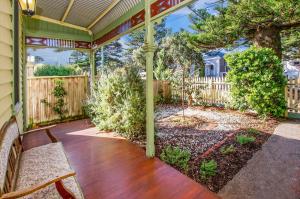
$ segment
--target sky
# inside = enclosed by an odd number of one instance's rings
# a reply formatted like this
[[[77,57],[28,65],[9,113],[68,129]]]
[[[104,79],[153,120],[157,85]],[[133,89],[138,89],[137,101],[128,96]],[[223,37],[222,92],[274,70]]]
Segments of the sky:
[[[43,58],[45,64],[60,65],[64,65],[69,63],[69,58],[72,52],[73,51],[69,50],[61,52],[56,52],[55,49],[47,48],[49,49],[36,49],[28,48],[27,51],[27,55],[35,56],[39,56]],[[188,16],[191,12],[187,7],[185,7],[180,9],[166,17],[166,27],[171,29],[173,33],[174,32],[178,32],[182,29],[189,31],[193,31],[190,27],[191,23]],[[207,8],[210,13],[214,13],[212,3],[216,2],[216,0],[208,0],[204,1],[202,0],[198,0],[193,4],[195,8]],[[124,44],[124,40],[126,37],[125,35],[120,41]]]
[[[191,27],[190,29],[191,23],[188,16],[191,14],[191,10],[189,8],[185,7],[184,7],[166,17],[166,25],[167,27],[172,29],[173,32],[177,32],[181,30],[182,29],[189,31],[192,31]],[[217,1],[215,0],[199,0],[192,4],[194,7],[195,8],[206,8],[211,14],[215,14],[215,10],[213,8],[213,3]]]
[[[43,58],[45,60],[42,63],[54,65],[64,65],[68,63],[69,63],[69,59],[71,54],[73,51],[69,50],[61,52],[56,52],[54,48],[37,49],[29,48],[27,50],[27,55],[34,56],[39,56]]]

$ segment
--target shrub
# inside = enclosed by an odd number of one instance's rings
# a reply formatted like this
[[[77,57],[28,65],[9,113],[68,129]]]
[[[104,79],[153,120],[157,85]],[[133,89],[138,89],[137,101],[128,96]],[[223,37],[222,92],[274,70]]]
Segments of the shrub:
[[[126,68],[121,68],[117,69],[106,76],[103,75],[94,86],[91,92],[91,96],[87,103],[88,109],[88,113],[97,127],[101,130],[114,131],[129,139],[133,139],[145,135],[145,115],[146,117],[145,108],[145,98],[144,83],[140,77],[137,69],[130,67]]]
[[[65,66],[46,65],[45,65],[44,66],[37,68],[38,69],[34,72],[34,76],[66,76],[77,75],[81,73],[81,69],[80,68],[73,65]]]
[[[228,73],[228,80],[232,85],[231,93],[233,102],[233,107],[237,108],[241,110],[252,109],[256,111],[260,115],[265,117],[270,116],[280,117],[284,115],[286,108],[286,104],[284,90],[287,82],[283,72],[283,66],[280,60],[271,49],[252,47],[245,51],[228,55],[225,58],[231,70]]]
[[[206,161],[205,159],[201,164],[200,168],[200,172],[201,178],[205,180],[209,177],[217,175],[216,174],[217,166],[217,162],[214,160]]]
[[[250,143],[255,142],[256,138],[251,136],[249,137],[244,135],[240,135],[236,137],[236,140],[239,144],[244,145]]]
[[[260,135],[262,133],[258,130],[253,128],[250,128],[247,130],[248,134],[256,135]]]
[[[167,146],[162,152],[160,155],[161,160],[162,160],[167,163],[186,172],[188,171],[188,163],[190,159],[191,155],[189,151],[178,148],[180,147],[175,147]]]
[[[236,148],[235,150],[235,147],[232,145],[228,146],[225,146],[221,147],[220,152],[224,155],[225,155],[235,152]]]

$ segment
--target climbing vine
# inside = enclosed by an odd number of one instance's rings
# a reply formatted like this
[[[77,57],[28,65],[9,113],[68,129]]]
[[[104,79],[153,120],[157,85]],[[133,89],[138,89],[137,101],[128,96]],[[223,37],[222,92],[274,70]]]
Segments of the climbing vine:
[[[46,99],[42,100],[42,103],[44,103],[51,107],[54,112],[59,115],[61,121],[62,120],[65,118],[65,113],[67,112],[66,105],[67,105],[64,98],[67,94],[66,90],[64,88],[64,84],[63,80],[58,80],[60,79],[56,80],[55,81],[55,85],[54,89],[52,93],[53,94],[55,98],[55,102],[53,105],[49,103]]]

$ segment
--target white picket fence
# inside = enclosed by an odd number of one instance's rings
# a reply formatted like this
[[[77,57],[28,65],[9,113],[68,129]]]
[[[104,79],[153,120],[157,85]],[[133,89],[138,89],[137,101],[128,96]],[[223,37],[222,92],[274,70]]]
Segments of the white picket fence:
[[[185,80],[188,82],[191,82],[186,84],[191,88],[189,88],[192,92],[194,102],[199,102],[199,103],[215,105],[224,105],[230,101],[230,94],[231,86],[224,77],[202,77],[198,78],[194,78],[190,80]],[[288,112],[293,113],[300,113],[300,78],[296,79],[289,79],[285,94],[288,108]],[[180,101],[182,98],[182,86],[171,87],[172,98]],[[185,100],[188,101],[188,95],[185,91]]]
[[[300,113],[300,78],[296,79],[290,79],[288,80],[288,84],[286,90],[286,97],[287,101],[288,111],[292,113]]]
[[[185,92],[185,98],[188,102],[189,94],[187,93],[191,93],[192,98],[195,103],[214,104],[223,105],[229,102],[230,100],[230,94],[231,84],[227,83],[225,78],[223,77],[196,77],[196,78],[185,80],[188,82],[187,85],[188,88],[184,90],[189,90],[189,92]],[[177,86],[176,88],[172,86],[172,98],[175,99],[181,100],[182,98],[182,86]]]

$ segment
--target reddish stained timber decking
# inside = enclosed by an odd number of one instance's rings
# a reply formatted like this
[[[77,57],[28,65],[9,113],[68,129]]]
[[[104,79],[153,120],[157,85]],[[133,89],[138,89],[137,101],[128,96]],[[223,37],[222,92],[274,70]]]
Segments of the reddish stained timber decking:
[[[57,125],[52,131],[53,133],[63,144],[72,167],[76,171],[78,180],[84,193],[86,199],[104,199],[108,198],[112,199],[131,199],[135,198],[144,199],[171,199],[184,198],[189,199],[193,198],[202,199],[216,199],[218,197],[200,185],[171,167],[165,164],[156,158],[152,159],[146,159],[144,150],[133,144],[125,140],[113,138],[109,138],[101,136],[96,129],[91,126],[88,120],[80,120],[74,122],[66,123]],[[43,133],[39,132],[33,134],[25,135],[23,142],[25,150],[37,146],[49,143],[47,136]]]

